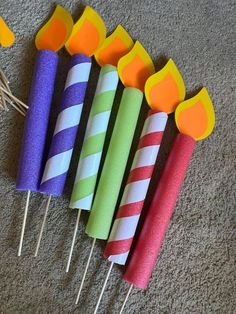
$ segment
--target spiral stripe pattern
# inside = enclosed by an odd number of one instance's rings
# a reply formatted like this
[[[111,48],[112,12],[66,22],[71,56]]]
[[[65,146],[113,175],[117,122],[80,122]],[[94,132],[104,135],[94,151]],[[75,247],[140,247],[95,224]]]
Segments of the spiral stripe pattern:
[[[68,73],[62,100],[50,148],[48,157],[42,178],[40,188],[40,192],[41,192],[57,196],[62,195],[66,178],[70,163],[77,132],[80,121],[81,113],[83,108],[83,104],[91,67],[91,59],[84,55],[74,55],[71,60]]]
[[[112,228],[104,253],[104,255],[109,261],[123,265],[125,264],[127,259],[136,229],[147,192],[161,142],[168,117],[166,113],[162,112],[157,112],[150,110],[143,129],[128,179],[117,215]]]
[[[89,118],[86,131],[83,145],[78,166],[73,190],[70,202],[70,208],[77,208],[87,210],[91,209],[94,192],[104,143],[112,107],[118,83],[118,75],[116,67],[109,65],[104,65],[101,70]]]

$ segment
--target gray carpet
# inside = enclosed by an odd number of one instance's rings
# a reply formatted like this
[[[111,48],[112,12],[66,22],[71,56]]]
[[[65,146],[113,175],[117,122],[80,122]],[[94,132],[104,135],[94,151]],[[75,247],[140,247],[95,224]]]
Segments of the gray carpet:
[[[236,28],[235,24],[236,8],[235,0],[188,0],[182,1],[136,0],[86,1],[101,13],[110,32],[120,21],[135,39],[139,39],[155,60],[156,68],[160,69],[167,58],[172,57],[181,71],[186,83],[188,96],[193,94],[203,85],[207,87],[215,105],[216,119],[216,127],[213,134],[208,139],[198,143],[168,231],[152,278],[146,291],[134,289],[127,304],[125,313],[154,313],[165,314],[204,313],[234,314],[236,308],[235,285],[235,124],[236,82],[235,78],[236,50]],[[34,194],[31,201],[27,224],[22,257],[16,258],[26,194],[15,191],[15,181],[24,122],[24,118],[12,109],[7,113],[0,112],[0,141],[1,145],[0,158],[0,201],[1,205],[0,218],[0,263],[0,313],[92,313],[109,264],[101,258],[104,242],[98,241],[85,285],[80,305],[76,307],[74,303],[78,287],[91,242],[84,232],[87,216],[83,214],[79,229],[71,270],[69,274],[65,275],[65,266],[77,212],[68,209],[68,202],[73,182],[77,160],[99,68],[94,66],[77,144],[64,196],[53,200],[50,208],[46,232],[37,260],[33,256],[46,198],[40,195]],[[17,96],[26,102],[27,100],[36,52],[33,39],[36,32],[52,11],[54,7],[54,1],[5,0],[1,2],[1,14],[13,28],[17,38],[14,47],[0,50],[0,64],[10,80],[12,89]],[[110,279],[98,313],[118,313],[128,287],[122,280],[123,267],[115,267]],[[159,167],[156,171],[146,206],[147,207],[176,132],[172,118],[158,160]],[[54,100],[51,126],[52,130],[64,83],[66,65],[69,59],[68,55],[63,50],[61,56]],[[77,1],[67,0],[63,3],[77,19],[84,6]],[[140,131],[146,109],[144,104],[137,133]],[[113,121],[122,89],[120,85],[113,117]]]

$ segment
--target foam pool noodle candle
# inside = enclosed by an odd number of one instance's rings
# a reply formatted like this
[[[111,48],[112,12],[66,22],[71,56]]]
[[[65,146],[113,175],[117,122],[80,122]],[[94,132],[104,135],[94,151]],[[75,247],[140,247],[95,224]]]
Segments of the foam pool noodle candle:
[[[185,86],[182,77],[172,59],[167,62],[164,68],[159,71],[148,78],[145,85],[145,94],[148,104],[151,108],[148,113],[143,128],[137,149],[134,158],[118,211],[112,227],[104,253],[104,257],[108,259],[111,263],[108,271],[109,275],[114,263],[122,265],[126,263],[140,216],[144,203],[154,168],[169,114],[173,112],[178,104],[185,99]],[[97,305],[97,309],[100,303],[107,281],[108,277],[106,277]]]
[[[142,102],[143,98],[144,85],[148,77],[154,73],[155,69],[151,59],[141,44],[137,41],[131,51],[118,62],[118,70],[120,78],[125,87],[122,97],[107,153],[92,208],[86,228],[86,233],[93,238],[106,240],[108,237],[115,208],[123,177],[125,170],[135,130]]]
[[[125,86],[117,116],[103,167],[88,222],[86,228],[86,233],[94,239],[92,245],[92,251],[96,239],[101,239],[106,240],[108,236],[118,196],[126,166],[138,118],[143,98],[144,85],[148,77],[155,72],[154,66],[152,61],[148,54],[141,44],[137,41],[129,53],[120,59],[118,63],[118,71],[120,79]],[[88,263],[91,257],[91,250],[90,253]]]
[[[68,272],[76,236],[81,210],[89,211],[91,209],[93,197],[105,139],[108,125],[119,79],[117,68],[117,64],[120,58],[129,52],[133,45],[133,40],[122,26],[118,25],[114,32],[106,38],[102,46],[95,55],[96,60],[101,67],[95,94],[92,104],[86,129],[83,145],[81,151],[69,207],[78,209],[78,213],[68,261],[66,269],[66,272]]]
[[[50,147],[49,152],[41,181],[39,191],[49,195],[44,217],[35,253],[37,255],[41,239],[45,221],[51,196],[58,196],[62,195],[74,147],[76,137],[78,129],[90,72],[91,66],[91,56],[97,51],[104,41],[106,34],[106,28],[102,19],[95,10],[87,6],[79,19],[74,25],[70,36],[65,45],[66,48],[72,57],[69,64],[67,77],[64,90]]]
[[[36,36],[35,42],[38,52],[32,81],[30,94],[28,102],[29,106],[26,116],[19,165],[16,183],[16,190],[28,191],[25,211],[18,254],[21,255],[21,251],[24,232],[30,196],[30,191],[38,192],[44,164],[44,152],[51,104],[58,61],[57,51],[62,48],[70,35],[73,25],[73,21],[69,13],[62,7],[58,5],[49,21],[40,29]]]
[[[174,142],[169,156],[150,206],[147,212],[143,226],[131,255],[126,271],[123,278],[131,285],[128,294],[133,286],[144,289],[147,287],[150,278],[158,256],[160,252],[162,242],[170,222],[179,193],[194,149],[197,141],[201,140],[210,135],[214,127],[215,121],[214,109],[206,88],[202,88],[202,90],[194,97],[179,104],[175,112],[175,116],[176,124],[180,132],[177,136]]]
[[[169,114],[175,111],[176,106],[185,99],[185,86],[182,77],[173,61],[170,58],[165,67],[155,74],[149,77],[145,85],[145,95],[148,103],[151,108],[148,113],[143,129],[135,156],[123,195],[120,206],[118,211],[105,249],[104,256],[111,262],[125,265],[130,249],[146,196],[163,136]]]

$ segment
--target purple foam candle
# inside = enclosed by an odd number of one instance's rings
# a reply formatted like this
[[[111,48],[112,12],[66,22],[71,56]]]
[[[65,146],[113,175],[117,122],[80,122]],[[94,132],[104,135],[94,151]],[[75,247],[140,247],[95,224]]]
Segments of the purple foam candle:
[[[83,14],[74,26],[71,34],[65,46],[67,50],[72,56],[70,63],[62,100],[59,111],[47,159],[40,184],[39,191],[49,195],[47,204],[40,232],[35,252],[35,256],[37,256],[45,224],[51,196],[58,196],[62,195],[66,179],[70,164],[80,120],[85,95],[91,67],[91,57],[99,48],[105,39],[106,33],[106,28],[100,16],[90,7],[86,7]],[[91,22],[94,27],[91,32]]]
[[[26,191],[28,190],[33,191],[38,191],[40,176],[41,178],[43,167],[43,160],[46,137],[51,103],[53,94],[55,80],[58,61],[58,54],[49,50],[39,50],[36,61],[29,100],[28,102],[29,106],[26,116],[24,131],[21,149],[20,159],[16,184],[16,189]]]
[[[30,191],[38,192],[44,164],[44,152],[51,105],[58,62],[58,58],[57,51],[64,46],[71,32],[73,25],[73,21],[69,13],[62,6],[57,6],[51,18],[39,31],[36,37],[35,41],[38,52],[33,77],[29,99],[29,108],[26,116],[18,172],[16,184],[16,190],[28,191],[20,242],[18,256],[21,255],[21,251],[29,203]]]
[[[81,54],[81,55],[76,54],[71,59],[63,96],[56,123],[54,133],[52,139],[48,157],[41,182],[40,188],[40,192],[57,196],[59,196],[63,193],[66,177],[69,167],[80,120],[83,104],[91,67],[91,58]]]

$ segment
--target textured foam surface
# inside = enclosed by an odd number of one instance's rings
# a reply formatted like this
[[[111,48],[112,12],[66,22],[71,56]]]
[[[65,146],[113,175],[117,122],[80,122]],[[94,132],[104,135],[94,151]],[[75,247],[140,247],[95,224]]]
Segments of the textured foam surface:
[[[112,108],[119,80],[116,67],[110,65],[106,65],[101,67],[95,94],[91,107],[89,118],[87,122],[86,130],[76,174],[74,185],[70,201],[70,208],[74,208],[86,210],[90,210],[91,208],[96,185],[97,178],[102,156],[103,149]]]
[[[155,166],[168,117],[167,113],[149,110],[144,125],[135,154],[133,161],[123,194],[122,199],[113,224],[105,250],[103,255],[109,259],[109,261],[124,265],[126,264],[127,259],[134,237],[140,216],[148,190],[151,179]]]
[[[70,164],[75,141],[79,126],[88,81],[91,67],[91,58],[84,55],[79,55],[75,54],[71,59],[69,64],[67,78],[57,119],[53,135],[47,160],[40,185],[40,192],[57,196],[62,195],[66,179]]]
[[[173,214],[175,205],[186,173],[188,168],[191,157],[196,143],[195,140],[188,136],[182,134],[178,134],[171,149],[171,151],[151,203],[150,209],[148,208],[146,217],[141,231],[137,238],[137,242],[133,249],[124,277],[125,280],[137,287],[142,288],[146,288],[157,260],[158,255],[160,251],[161,245]]]
[[[98,187],[97,189],[86,229],[86,233],[90,236],[99,239],[107,239],[111,228],[112,218],[114,214],[116,205],[118,199],[119,193],[127,163],[132,143],[143,98],[143,93],[139,90],[135,88],[125,88],[123,92],[122,97],[112,135],[110,141],[104,164],[102,168],[101,176],[98,182]]]
[[[191,160],[189,168],[148,289],[144,291],[134,289],[127,304],[125,314],[193,314],[233,314],[236,308],[234,279],[235,265],[235,238],[233,231],[235,224],[235,177],[234,173],[235,153],[235,105],[236,101],[235,54],[235,0],[186,0],[182,1],[150,0],[119,0],[107,1],[87,0],[86,4],[93,6],[103,17],[110,33],[121,22],[134,39],[139,39],[154,59],[158,70],[165,63],[162,59],[172,57],[181,72],[186,83],[188,95],[203,85],[206,85],[214,103],[216,114],[216,127],[212,135],[204,141],[198,143]],[[69,275],[64,273],[77,214],[76,210],[66,210],[69,202],[78,160],[78,155],[82,142],[78,138],[64,197],[53,199],[49,214],[46,233],[37,260],[33,256],[44,211],[40,204],[46,198],[35,193],[30,206],[22,254],[22,258],[16,258],[26,194],[15,190],[15,182],[24,123],[24,119],[12,108],[8,113],[0,112],[0,200],[1,204],[0,217],[1,228],[0,245],[1,258],[0,277],[0,312],[6,314],[57,313],[92,313],[108,268],[109,263],[101,259],[105,244],[101,241],[95,247],[94,255],[81,298],[81,304],[77,308],[74,304],[78,287],[92,240],[83,232],[87,219],[87,212],[82,216],[71,267]],[[13,47],[0,50],[0,64],[8,76],[15,95],[26,102],[30,87],[35,59],[34,36],[42,24],[53,11],[53,2],[48,0],[22,1],[4,0],[1,4],[1,14],[17,36]],[[114,267],[98,313],[118,313],[128,287],[125,282],[121,282],[123,267]],[[53,119],[54,123],[61,99],[65,82],[69,56],[64,50],[60,54],[56,90],[53,106]],[[173,117],[170,117],[159,154],[158,164],[162,167],[176,132]],[[94,67],[92,71],[84,107],[88,109],[92,101],[99,69]],[[75,20],[81,14],[82,6],[78,1],[67,0],[59,2],[73,13]],[[88,114],[86,110],[82,115],[79,135],[83,136]],[[120,85],[115,102],[115,111],[119,103],[122,89]],[[139,131],[141,131],[145,115],[144,109],[139,122]],[[160,177],[155,170],[155,182]],[[54,124],[50,124],[53,133]]]
[[[24,127],[24,133],[21,148],[21,154],[19,162],[16,186],[18,190],[24,190],[38,191],[45,159],[45,148],[51,105],[58,61],[58,55],[50,50],[40,50],[37,55],[33,79],[32,80],[31,90],[28,103],[29,104],[29,108],[27,112]]]

